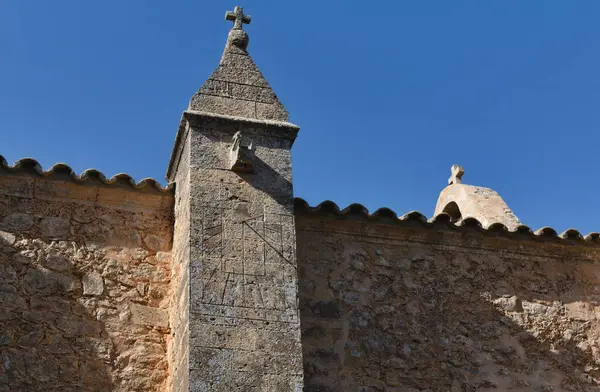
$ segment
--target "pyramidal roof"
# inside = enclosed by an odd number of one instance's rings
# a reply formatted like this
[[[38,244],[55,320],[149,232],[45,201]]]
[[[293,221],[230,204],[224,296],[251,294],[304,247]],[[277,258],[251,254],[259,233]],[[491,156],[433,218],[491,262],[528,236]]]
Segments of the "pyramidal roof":
[[[249,40],[247,33],[242,29],[243,24],[249,24],[251,20],[250,16],[244,14],[242,8],[236,6],[234,12],[226,12],[226,19],[234,22],[234,26],[229,33],[226,46],[219,65],[209,78],[190,100],[189,110],[264,120],[288,121],[288,112],[283,106],[246,50]]]

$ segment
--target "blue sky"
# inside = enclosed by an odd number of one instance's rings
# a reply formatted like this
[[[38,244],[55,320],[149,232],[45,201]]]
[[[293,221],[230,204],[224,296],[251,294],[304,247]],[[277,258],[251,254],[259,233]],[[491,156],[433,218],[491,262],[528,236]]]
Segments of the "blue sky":
[[[305,0],[301,2],[246,1],[239,3],[254,19],[246,29],[250,36],[250,53],[290,113],[290,120],[302,127],[293,149],[295,194],[314,204],[329,198],[343,207],[358,201],[372,210],[386,206],[401,214],[415,209],[431,217],[439,191],[445,186],[453,163],[465,166],[464,183],[490,187],[498,191],[524,223],[534,228],[549,225],[561,231],[572,226],[584,232],[600,231],[599,181],[600,117],[600,4],[597,0],[565,1],[377,1]],[[190,98],[217,65],[231,24],[222,18],[237,3],[226,1],[107,0],[102,2],[74,0],[2,0],[0,6],[0,153],[11,162],[30,155],[47,167],[57,162],[69,163],[77,172],[93,167],[110,176],[123,171],[137,178],[152,177],[163,180],[180,116]]]

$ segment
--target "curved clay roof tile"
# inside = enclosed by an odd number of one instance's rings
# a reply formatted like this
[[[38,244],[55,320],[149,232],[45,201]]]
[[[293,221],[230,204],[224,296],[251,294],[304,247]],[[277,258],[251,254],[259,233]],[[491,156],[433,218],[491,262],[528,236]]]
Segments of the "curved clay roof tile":
[[[55,164],[48,171],[44,171],[42,167],[37,160],[30,158],[19,159],[12,167],[1,154],[0,157],[0,171],[4,170],[13,173],[17,173],[22,172],[34,174],[42,177],[62,179],[68,179],[76,183],[85,183],[88,181],[97,181],[104,185],[108,186],[119,183],[129,186],[135,190],[144,190],[148,189],[164,193],[172,193],[174,188],[174,184],[170,184],[165,187],[161,186],[159,182],[151,178],[146,178],[136,183],[133,177],[124,173],[120,173],[108,179],[103,173],[95,169],[88,169],[77,175],[69,165],[62,163]]]
[[[354,203],[346,207],[340,212],[344,215],[350,214],[351,215],[360,215],[366,218],[369,217],[369,212],[367,208],[361,204],[355,203]]]
[[[427,224],[427,218],[421,213],[417,211],[411,211],[399,217],[399,220],[404,221],[411,221],[418,222],[422,224]]]
[[[558,237],[558,233],[553,228],[549,227],[544,227],[535,231],[535,235],[541,237],[553,238],[557,238]]]
[[[444,212],[441,212],[428,220],[429,223],[434,224],[445,224],[447,225],[452,224],[452,217],[448,214]]]
[[[590,242],[600,242],[600,233],[594,232],[592,232],[585,236],[584,235],[584,240]]]
[[[576,230],[571,228],[572,229],[567,229],[567,230],[560,234],[560,238],[572,240],[583,240],[583,237],[580,232]]]
[[[355,203],[342,210],[333,202],[328,200],[321,203],[316,207],[312,207],[304,200],[300,198],[294,198],[295,213],[316,214],[331,214],[339,217],[360,216],[375,222],[405,225],[412,222],[417,222],[426,228],[445,227],[455,230],[475,229],[484,233],[493,233],[500,234],[508,238],[528,237],[534,240],[546,239],[556,241],[584,240],[588,242],[600,244],[600,233],[591,233],[584,237],[577,230],[569,229],[559,236],[555,230],[549,227],[544,227],[534,232],[529,226],[519,225],[511,231],[507,226],[500,222],[493,223],[485,228],[476,218],[468,217],[456,223],[451,222],[452,218],[444,212],[439,213],[428,221],[423,214],[413,211],[399,217],[394,211],[388,208],[381,208],[369,215],[367,209],[360,204]]]
[[[496,222],[489,225],[486,229],[487,231],[505,234],[510,232],[510,231],[507,226],[500,222]]]
[[[389,219],[394,221],[398,219],[398,216],[395,211],[392,210],[384,207],[385,208],[380,208],[375,211],[371,216],[372,219]]]

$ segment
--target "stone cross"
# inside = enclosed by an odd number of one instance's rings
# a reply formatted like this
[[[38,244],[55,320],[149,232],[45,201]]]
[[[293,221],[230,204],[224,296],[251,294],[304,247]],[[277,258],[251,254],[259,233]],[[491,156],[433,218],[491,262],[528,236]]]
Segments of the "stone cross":
[[[242,30],[242,24],[250,24],[251,20],[251,16],[244,14],[243,10],[240,6],[235,6],[234,11],[230,11],[226,12],[226,16],[225,19],[230,21],[234,21],[234,25],[233,30]]]
[[[448,183],[449,185],[456,184],[461,184],[462,182],[462,177],[464,173],[464,169],[462,166],[454,164],[451,168],[451,175],[449,179],[448,178]]]

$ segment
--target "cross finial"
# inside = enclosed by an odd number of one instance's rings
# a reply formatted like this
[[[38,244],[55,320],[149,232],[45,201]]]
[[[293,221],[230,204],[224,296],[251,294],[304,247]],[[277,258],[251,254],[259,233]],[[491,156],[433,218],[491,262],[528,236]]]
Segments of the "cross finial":
[[[449,179],[448,178],[448,183],[449,185],[456,184],[461,184],[462,182],[462,177],[464,173],[464,169],[462,166],[454,164],[451,168],[451,175]]]
[[[225,15],[226,20],[233,21],[234,25],[233,30],[242,30],[242,24],[250,24],[251,20],[251,16],[244,14],[243,10],[240,6],[235,6],[233,12],[231,11],[226,12],[226,17]]]

